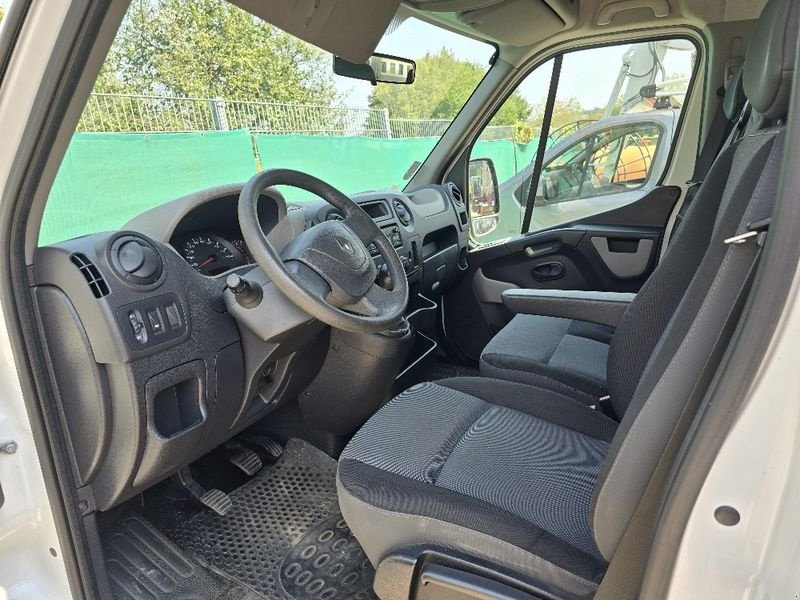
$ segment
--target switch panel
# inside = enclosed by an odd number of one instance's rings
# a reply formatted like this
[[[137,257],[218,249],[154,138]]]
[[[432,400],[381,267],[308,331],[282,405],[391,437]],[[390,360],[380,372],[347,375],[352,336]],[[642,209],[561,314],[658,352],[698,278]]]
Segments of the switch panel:
[[[136,350],[148,348],[152,346],[180,338],[187,332],[187,322],[179,298],[174,294],[170,293],[124,305],[117,310],[117,320],[129,345]]]

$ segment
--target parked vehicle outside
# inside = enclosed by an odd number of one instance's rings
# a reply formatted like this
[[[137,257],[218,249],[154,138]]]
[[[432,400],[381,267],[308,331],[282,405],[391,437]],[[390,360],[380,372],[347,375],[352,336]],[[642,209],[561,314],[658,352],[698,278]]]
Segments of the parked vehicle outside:
[[[680,109],[665,109],[613,116],[592,122],[583,121],[575,127],[575,131],[553,143],[545,153],[543,170],[536,193],[530,231],[540,230],[575,221],[592,214],[608,211],[635,201],[649,193],[657,184],[665,165],[680,113]],[[484,216],[486,211],[473,208],[473,236],[483,244],[502,241],[520,233],[529,188],[534,165],[532,161],[525,169],[499,184],[499,213]]]

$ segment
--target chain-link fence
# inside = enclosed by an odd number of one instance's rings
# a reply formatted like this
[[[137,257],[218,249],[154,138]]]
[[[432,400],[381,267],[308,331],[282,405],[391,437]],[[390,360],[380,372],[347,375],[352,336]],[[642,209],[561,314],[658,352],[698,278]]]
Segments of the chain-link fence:
[[[358,136],[407,139],[412,138],[441,137],[451,122],[446,119],[391,119],[388,110],[345,107],[332,107],[207,98],[111,94],[93,93],[90,97],[78,125],[78,132],[115,132],[138,133],[178,132],[245,129],[258,133],[277,134],[296,134],[330,136]],[[489,126],[482,135],[482,139],[514,139],[514,126]]]

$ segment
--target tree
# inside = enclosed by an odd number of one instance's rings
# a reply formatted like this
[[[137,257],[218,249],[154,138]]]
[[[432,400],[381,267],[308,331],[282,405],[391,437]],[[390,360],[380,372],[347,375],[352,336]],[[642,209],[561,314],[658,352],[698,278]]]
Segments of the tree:
[[[444,47],[437,54],[429,53],[417,61],[416,82],[409,86],[385,84],[380,84],[374,88],[369,100],[370,108],[386,108],[392,118],[423,119],[453,119],[485,74],[485,69],[473,63],[456,58],[453,53]],[[504,105],[492,121],[491,125],[512,125],[527,120],[533,108],[520,94],[514,93]]]
[[[329,105],[336,97],[329,59],[322,51],[282,31],[223,0],[134,0],[122,25],[95,87],[96,92],[235,98],[289,103]]]
[[[553,115],[550,127],[550,132],[554,131],[563,126],[584,120],[597,120],[602,118],[604,107],[600,107],[589,109],[584,109],[579,100],[573,97],[563,99],[556,99],[553,109]],[[534,123],[542,123],[545,109],[545,102],[543,101],[534,106],[531,119]]]

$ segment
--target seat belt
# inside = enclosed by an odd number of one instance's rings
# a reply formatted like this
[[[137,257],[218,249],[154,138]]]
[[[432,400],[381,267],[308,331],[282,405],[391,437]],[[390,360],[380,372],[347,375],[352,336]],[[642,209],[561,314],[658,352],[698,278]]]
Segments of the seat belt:
[[[696,182],[700,182],[704,179],[711,167],[716,157],[721,151],[732,130],[733,126],[724,111],[724,107],[725,87],[719,87],[716,92],[719,102],[707,137],[697,159],[691,180],[692,183]]]
[[[765,239],[769,219],[750,224],[746,233],[725,240],[726,244],[754,243],[757,247],[751,257],[747,273],[736,293],[735,299],[697,380],[661,457],[623,535],[593,600],[635,600],[642,585],[646,563],[645,559],[649,554],[658,514],[670,474],[679,450],[691,425],[736,327],[752,285]]]

